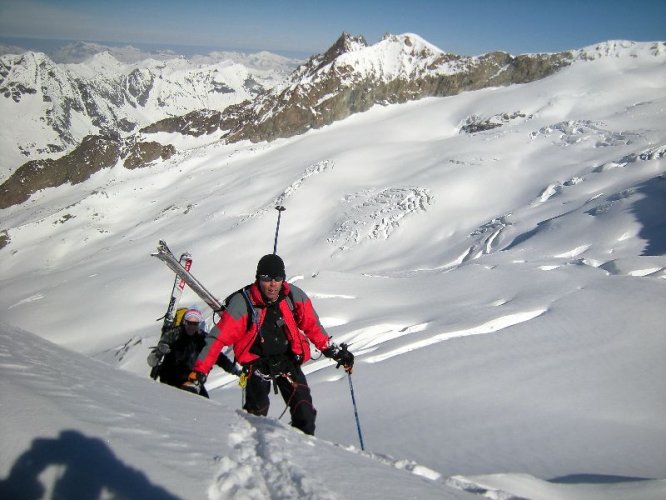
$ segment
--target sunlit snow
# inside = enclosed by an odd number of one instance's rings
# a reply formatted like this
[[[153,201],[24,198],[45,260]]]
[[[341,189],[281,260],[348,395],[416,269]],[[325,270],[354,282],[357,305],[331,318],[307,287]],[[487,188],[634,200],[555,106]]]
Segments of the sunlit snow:
[[[663,43],[614,42],[588,48],[574,65],[538,82],[376,108],[319,130],[268,144],[195,144],[165,162],[131,172],[119,166],[97,174],[83,184],[40,191],[26,203],[0,212],[10,243],[0,250],[0,417],[0,496],[7,498],[108,498],[315,499],[416,498],[653,499],[666,497],[666,227],[666,48]],[[305,366],[318,412],[316,438],[290,428],[281,398],[273,396],[269,418],[251,417],[240,410],[242,394],[234,378],[215,368],[208,380],[211,401],[151,381],[145,358],[157,339],[174,275],[150,254],[163,238],[175,252],[192,252],[192,273],[221,299],[252,279],[258,258],[273,251],[278,202],[284,205],[277,248],[286,262],[288,278],[308,292],[334,341],[348,343],[357,358],[352,380],[365,449],[361,451],[347,376],[326,358],[316,358]],[[498,117],[519,116],[485,132],[465,133],[470,117]],[[182,301],[202,305],[187,289]]]

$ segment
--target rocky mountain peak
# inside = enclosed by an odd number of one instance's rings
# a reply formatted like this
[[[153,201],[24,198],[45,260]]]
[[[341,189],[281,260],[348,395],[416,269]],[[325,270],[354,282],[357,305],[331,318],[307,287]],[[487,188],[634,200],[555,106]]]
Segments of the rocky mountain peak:
[[[325,55],[326,56],[332,56],[337,57],[343,53],[350,52],[367,47],[367,43],[365,39],[362,35],[354,36],[348,33],[343,32],[336,42],[329,48]]]
[[[367,47],[367,42],[363,36],[353,36],[348,33],[343,32],[333,45],[323,54],[312,57],[307,65],[309,69],[308,73],[319,71],[322,68],[334,62],[340,55]]]
[[[356,113],[365,111],[377,104],[401,103],[426,97],[453,95],[463,91],[526,82],[545,77],[573,60],[570,53],[515,57],[504,53],[494,53],[484,57],[473,58],[448,54],[414,34],[388,35],[375,45],[368,46],[363,38],[344,33],[323,55],[316,56],[292,74],[287,85],[281,88],[277,87],[243,107],[226,110],[220,118],[220,130],[226,131],[225,141],[230,142],[245,140],[256,142],[288,137],[330,124]],[[192,127],[191,119],[188,124],[188,130],[202,131],[202,127]],[[207,116],[206,130],[210,130],[210,121]]]

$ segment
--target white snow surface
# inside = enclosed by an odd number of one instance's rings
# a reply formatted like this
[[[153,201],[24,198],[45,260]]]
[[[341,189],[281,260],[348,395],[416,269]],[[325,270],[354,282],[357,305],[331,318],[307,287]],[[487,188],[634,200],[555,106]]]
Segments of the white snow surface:
[[[657,499],[666,497],[666,230],[666,54],[663,43],[625,45],[620,50],[600,51],[541,81],[373,109],[319,130],[269,144],[199,145],[151,167],[130,172],[119,166],[96,174],[85,183],[40,191],[25,204],[0,211],[1,226],[11,241],[0,252],[0,441],[0,498],[106,498],[259,499],[408,498]],[[234,378],[215,368],[208,379],[210,401],[152,381],[144,358],[156,342],[174,274],[150,255],[161,238],[177,253],[191,251],[194,275],[221,299],[252,279],[258,258],[273,250],[278,203],[284,205],[277,248],[287,265],[288,279],[307,291],[334,341],[348,343],[356,358],[353,387],[365,449],[361,451],[348,377],[330,361],[317,356],[304,367],[318,412],[316,438],[291,428],[281,399],[273,395],[269,418],[251,417],[240,410],[242,394]],[[485,119],[502,126],[474,134],[462,133],[461,125]],[[182,302],[202,305],[187,288]]]

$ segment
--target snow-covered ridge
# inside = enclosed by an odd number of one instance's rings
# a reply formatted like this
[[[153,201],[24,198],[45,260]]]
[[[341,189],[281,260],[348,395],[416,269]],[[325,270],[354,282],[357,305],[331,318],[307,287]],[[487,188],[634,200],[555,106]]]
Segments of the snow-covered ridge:
[[[232,104],[251,99],[282,81],[298,62],[267,53],[248,55],[219,53],[190,60],[179,56],[161,60],[147,59],[130,63],[121,62],[108,51],[93,54],[83,62],[56,65],[46,54],[35,52],[0,56],[0,114],[4,123],[12,123],[11,127],[5,126],[0,133],[0,145],[4,153],[0,163],[0,180],[6,178],[11,171],[26,161],[54,156],[72,149],[87,135],[112,132],[127,135],[149,124],[169,116],[181,115],[196,109],[223,109]]]
[[[445,53],[416,34],[407,33],[399,35],[388,35],[374,45],[368,46],[362,38],[343,35],[339,55],[330,61],[325,61],[325,55],[312,59],[310,63],[292,76],[290,85],[308,85],[308,79],[312,79],[312,84],[323,75],[348,75],[354,79],[373,79],[379,82],[385,82],[398,78],[416,78],[434,70],[444,73],[451,71],[462,70],[464,66],[455,64],[461,60],[460,56]],[[443,65],[442,61],[451,62]]]
[[[413,34],[390,35],[374,45],[368,47],[356,44],[353,49],[339,56],[331,65],[330,69],[322,68],[323,71],[344,71],[345,67],[353,68],[354,72],[362,78],[372,76],[386,81],[397,78],[407,78],[419,76],[433,67],[438,65],[446,54],[414,33]]]
[[[594,60],[606,57],[622,57],[627,56],[631,57],[652,56],[662,59],[666,57],[666,42],[662,41],[646,42],[637,42],[626,40],[611,40],[592,45],[571,51],[576,59],[585,60]]]

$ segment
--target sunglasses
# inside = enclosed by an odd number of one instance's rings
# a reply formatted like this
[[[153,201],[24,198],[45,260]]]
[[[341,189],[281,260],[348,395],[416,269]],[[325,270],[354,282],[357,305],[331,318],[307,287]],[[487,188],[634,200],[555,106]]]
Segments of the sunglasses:
[[[281,276],[277,276],[261,275],[259,277],[260,281],[266,283],[272,281],[278,282],[279,283],[283,281],[285,279]]]
[[[197,321],[185,321],[185,324],[189,326],[198,326],[199,324],[199,322]]]

